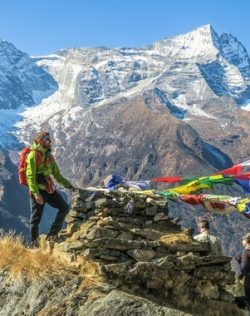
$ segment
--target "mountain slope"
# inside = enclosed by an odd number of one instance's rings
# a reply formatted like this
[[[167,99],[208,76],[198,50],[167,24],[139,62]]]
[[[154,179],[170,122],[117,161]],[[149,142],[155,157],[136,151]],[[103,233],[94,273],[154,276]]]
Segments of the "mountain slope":
[[[0,109],[13,109],[18,107],[21,105],[32,105],[35,103],[39,102],[46,96],[56,90],[57,85],[53,77],[46,72],[40,67],[36,65],[32,59],[26,54],[15,48],[14,45],[6,41],[0,40],[0,79],[1,83],[0,88]]]
[[[9,230],[15,230],[19,234],[26,235],[28,232],[29,204],[28,201],[28,192],[23,188],[19,185],[17,185],[17,175],[16,168],[8,157],[7,152],[0,151],[0,223],[0,227]]]
[[[23,100],[19,100],[19,108],[16,103],[0,111],[1,145],[11,150],[11,160],[16,162],[16,151],[24,144],[30,144],[36,132],[41,129],[49,130],[53,138],[54,153],[64,175],[77,185],[100,185],[104,177],[112,173],[120,174],[130,180],[143,179],[165,175],[200,176],[210,174],[217,170],[248,159],[250,152],[248,148],[250,131],[249,123],[250,115],[248,110],[250,71],[249,56],[243,45],[234,37],[229,34],[218,35],[209,24],[188,33],[161,40],[143,48],[83,48],[62,50],[53,55],[34,57],[31,61],[26,55],[22,56],[30,66],[26,67],[26,62],[20,63],[20,69],[13,68],[13,75],[20,79],[28,91],[50,91],[50,95],[38,102],[31,98],[26,109],[22,108]],[[32,79],[34,66],[48,74],[46,89],[44,83]],[[31,78],[28,85],[26,77]],[[56,84],[51,84],[52,77]],[[9,107],[16,110],[5,110]],[[53,85],[54,90],[49,89]]]

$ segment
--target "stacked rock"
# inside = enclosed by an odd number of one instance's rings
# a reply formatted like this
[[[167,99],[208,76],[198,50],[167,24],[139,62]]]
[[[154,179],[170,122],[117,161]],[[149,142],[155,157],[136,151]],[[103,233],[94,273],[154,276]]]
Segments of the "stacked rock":
[[[195,311],[200,310],[209,315],[209,310],[213,311],[215,307],[226,311],[234,298],[225,290],[225,286],[234,282],[234,274],[231,270],[230,257],[220,256],[209,256],[209,245],[195,241],[190,234],[190,230],[182,230],[178,219],[169,218],[168,201],[157,195],[150,197],[137,192],[123,191],[112,191],[91,188],[93,189],[80,190],[73,198],[72,208],[67,218],[68,225],[64,233],[66,240],[60,246],[62,250],[73,255],[76,261],[78,257],[83,257],[94,261],[99,265],[102,276],[110,283],[122,289],[154,299],[158,301],[179,306],[188,310]]]

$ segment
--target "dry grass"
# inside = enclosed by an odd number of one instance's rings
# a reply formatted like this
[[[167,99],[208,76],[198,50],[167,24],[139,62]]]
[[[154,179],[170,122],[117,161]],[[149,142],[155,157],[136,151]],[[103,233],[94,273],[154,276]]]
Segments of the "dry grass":
[[[160,236],[160,241],[161,241],[167,245],[171,245],[187,243],[192,243],[193,241],[191,237],[184,233],[174,233],[172,234],[166,234],[161,237]]]
[[[94,301],[101,298],[102,297],[106,296],[102,293],[94,291],[92,291],[88,297],[89,300]]]
[[[65,264],[54,256],[52,254],[43,252],[41,249],[34,249],[26,248],[23,244],[23,239],[19,236],[15,236],[11,233],[7,234],[0,233],[0,247],[1,251],[0,262],[0,270],[7,269],[10,271],[10,276],[15,277],[21,275],[26,276],[31,279],[51,279],[51,276],[63,275],[67,269]]]
[[[67,299],[65,303],[65,301],[61,302],[58,304],[48,307],[37,313],[37,316],[52,316],[50,315],[56,316],[60,316],[65,315],[65,311],[67,307]]]
[[[92,288],[92,289],[99,285],[103,283],[104,281],[103,277],[101,276],[99,264],[95,262],[90,260],[84,259],[86,258],[81,257],[78,261],[79,265],[79,273],[83,278],[83,279],[77,291],[78,292],[82,292]]]
[[[92,279],[88,277],[85,277],[83,281],[81,283],[79,287],[78,291],[82,292],[85,291],[85,290],[95,286],[96,284],[96,282]]]
[[[83,277],[83,281],[79,288],[82,290],[83,290],[89,287],[93,287],[93,286],[98,284],[104,282],[104,280],[102,276],[100,271],[101,269],[97,262],[85,259],[86,258],[81,257],[78,262],[79,262],[80,266],[79,267],[79,272],[82,277]]]

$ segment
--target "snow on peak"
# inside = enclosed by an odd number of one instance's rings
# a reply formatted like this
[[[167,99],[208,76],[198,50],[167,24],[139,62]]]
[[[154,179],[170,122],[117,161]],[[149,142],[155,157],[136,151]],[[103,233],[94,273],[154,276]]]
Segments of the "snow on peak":
[[[220,36],[221,46],[221,52],[223,56],[226,60],[234,65],[239,68],[242,73],[248,75],[246,76],[250,76],[249,69],[250,71],[250,59],[246,49],[242,44],[241,42],[237,40],[237,38],[230,34],[226,33],[222,33],[221,38]]]
[[[158,91],[157,96],[166,106],[171,114],[183,119],[185,113],[202,116],[211,116],[202,109],[206,100],[223,96],[231,96],[240,106],[249,104],[250,94],[250,73],[250,65],[248,55],[243,45],[230,34],[218,35],[210,24],[207,24],[187,33],[157,41],[153,45],[141,48],[74,48],[61,50],[54,54],[46,56],[32,56],[31,61],[50,74],[58,84],[58,88],[54,94],[42,99],[41,89],[32,87],[32,98],[34,106],[18,113],[23,121],[14,123],[20,129],[16,134],[20,141],[27,139],[27,126],[31,125],[35,128],[40,128],[44,122],[49,122],[51,130],[56,130],[59,124],[65,124],[65,128],[75,120],[75,112],[80,116],[89,111],[91,106],[99,106],[123,97],[128,98],[146,91]],[[0,58],[1,56],[1,41],[0,43]],[[22,67],[27,74],[27,68]],[[33,132],[30,128],[29,133]]]
[[[170,58],[181,59],[190,59],[194,58],[200,60],[213,60],[218,52],[219,46],[219,37],[210,24],[198,28],[190,32],[169,38],[164,39],[159,41],[154,44],[154,49],[166,55]]]

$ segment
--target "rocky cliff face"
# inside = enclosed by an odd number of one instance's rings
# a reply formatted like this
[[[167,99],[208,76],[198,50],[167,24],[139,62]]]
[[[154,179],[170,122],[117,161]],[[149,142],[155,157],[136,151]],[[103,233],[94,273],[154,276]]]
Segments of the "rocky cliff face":
[[[42,128],[50,130],[53,135],[56,154],[64,167],[70,161],[65,170],[67,175],[73,178],[77,174],[79,185],[97,185],[101,177],[114,172],[131,179],[147,178],[153,175],[175,174],[188,176],[209,174],[212,169],[223,169],[235,162],[241,162],[249,156],[247,145],[249,138],[249,112],[242,109],[247,109],[248,91],[250,68],[249,57],[243,45],[229,34],[218,35],[209,24],[188,33],[158,41],[150,46],[139,49],[125,48],[118,49],[98,48],[67,49],[61,51],[56,55],[37,58],[37,64],[47,70],[58,83],[58,90],[48,98],[43,100],[40,105],[23,113],[23,120],[17,123],[16,138],[28,144],[37,130]],[[206,166],[200,173],[200,165]]]
[[[42,99],[56,90],[57,84],[51,75],[50,75],[40,67],[26,54],[17,49],[14,45],[6,41],[0,40],[0,79],[1,83],[0,88],[0,109],[14,109],[24,105],[29,106],[41,102]]]
[[[67,218],[68,226],[60,234],[61,241],[55,243],[40,241],[40,250],[32,250],[36,253],[40,251],[49,251],[53,255],[67,263],[67,269],[60,275],[50,275],[50,281],[30,280],[24,275],[14,281],[9,279],[9,270],[11,263],[0,274],[1,281],[0,286],[0,315],[89,315],[205,315],[217,316],[228,315],[243,315],[243,311],[237,308],[234,302],[234,297],[225,290],[225,286],[234,283],[234,274],[231,270],[229,257],[209,255],[209,245],[199,243],[191,238],[190,230],[183,230],[176,219],[170,218],[167,201],[158,196],[146,196],[136,192],[131,192],[124,190],[113,192],[106,190],[91,188],[86,190],[81,190],[74,197],[72,208]]]

